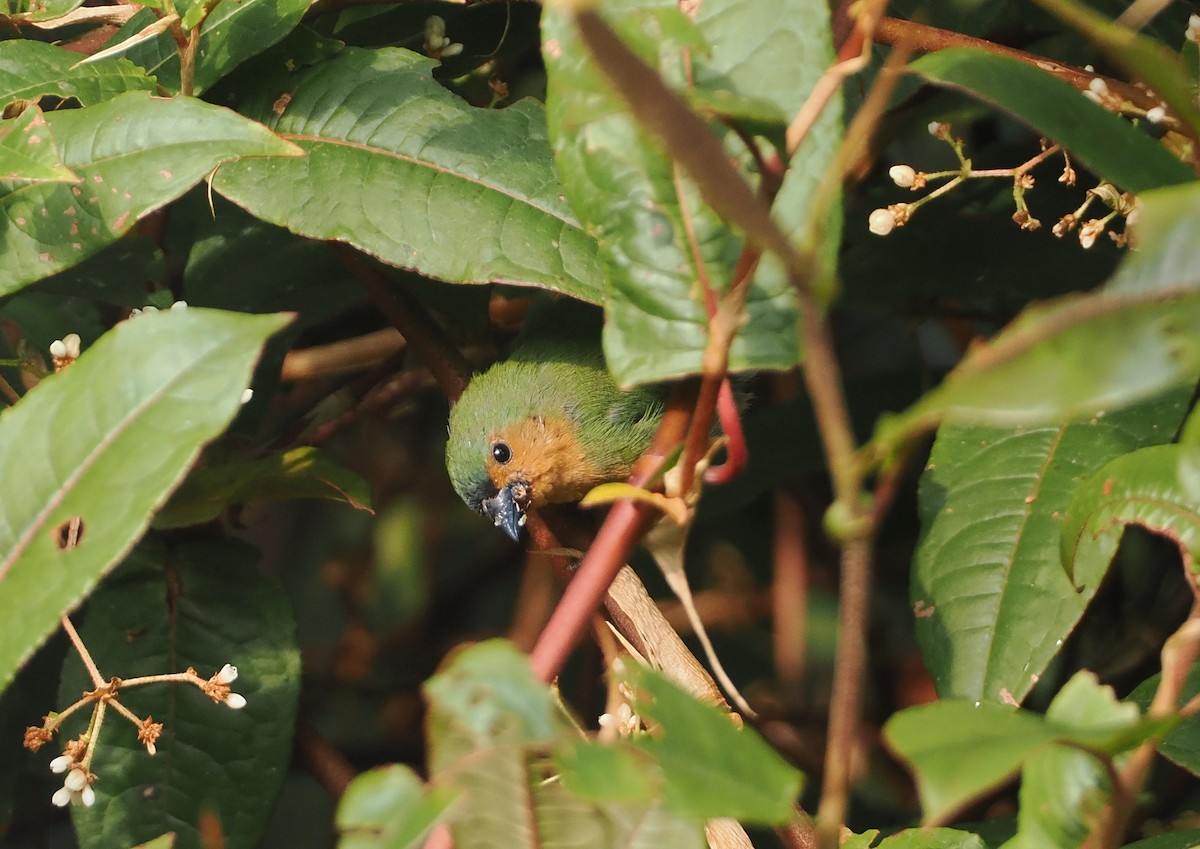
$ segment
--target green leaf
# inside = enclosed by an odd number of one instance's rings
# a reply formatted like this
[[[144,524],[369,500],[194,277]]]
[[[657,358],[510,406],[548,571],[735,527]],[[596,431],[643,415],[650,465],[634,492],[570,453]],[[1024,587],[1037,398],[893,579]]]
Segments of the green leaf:
[[[411,769],[399,764],[370,770],[357,776],[347,789],[338,806],[336,824],[341,836],[338,845],[339,849],[406,849],[421,846],[430,829],[443,815],[453,799],[449,793],[427,792],[421,781]]]
[[[1057,142],[1092,171],[1127,191],[1137,192],[1196,180],[1196,174],[1154,139],[1086,97],[1073,86],[1023,61],[975,48],[951,48],[922,57],[909,65],[909,70],[939,85],[962,89],[1013,114],[1041,134]]]
[[[928,823],[941,821],[972,800],[1015,776],[1021,765],[1031,754],[1054,740],[1055,734],[1039,716],[990,702],[972,703],[955,700],[935,703],[901,711],[888,720],[883,731],[887,743],[914,772],[923,812],[923,821]]]
[[[79,184],[0,184],[0,238],[6,246],[0,257],[0,295],[12,293],[26,284],[83,261],[133,227],[139,217],[175,199],[222,162],[242,156],[285,156],[298,151],[262,127],[228,110],[185,98],[169,100],[130,92],[95,106],[47,114],[46,121],[62,149],[64,164],[84,180]]]
[[[1168,291],[1174,288],[1200,289],[1200,245],[1194,237],[1200,224],[1200,183],[1145,192],[1140,196],[1141,210],[1134,226],[1136,249],[1130,252],[1104,290],[1113,293],[1133,293],[1160,290]]]
[[[1187,391],[1176,391],[1150,402],[1102,416],[1065,421],[1055,426],[1016,428],[949,424],[940,429],[918,491],[922,530],[911,580],[917,638],[940,695],[1020,703],[1046,668],[1082,614],[1095,589],[1094,583],[1078,593],[1062,565],[1059,554],[1063,518],[1080,483],[1111,459],[1141,447],[1169,441],[1185,411]]]
[[[219,0],[204,21],[196,63],[193,93],[198,95],[242,63],[280,41],[298,25],[311,0]],[[135,45],[125,54],[126,58],[153,75],[161,86],[172,92],[180,91],[179,51],[170,33],[164,32],[154,38]],[[148,9],[129,19],[110,42],[110,46],[132,37],[157,19]],[[193,0],[193,4],[180,4],[181,10],[205,0]]]
[[[920,829],[906,829],[890,836],[880,842],[877,849],[985,849],[985,843],[978,835],[962,830],[947,828],[924,828]]]
[[[25,182],[79,182],[80,178],[64,165],[41,111],[35,106],[28,106],[16,117],[0,121],[0,175],[6,180]]]
[[[1080,487],[1071,503],[1063,524],[1061,554],[1063,563],[1077,584],[1093,592],[1107,572],[1126,526],[1135,524],[1168,537],[1178,545],[1187,563],[1194,563],[1200,552],[1200,494],[1190,490],[1180,478],[1180,463],[1196,450],[1177,445],[1164,445],[1145,448],[1118,458],[1101,468]]]
[[[45,21],[58,18],[77,8],[82,5],[82,0],[29,0],[28,5],[22,4],[24,7],[18,17],[23,20],[34,21]]]
[[[176,841],[176,834],[173,832],[169,832],[135,847],[133,849],[174,849]]]
[[[659,727],[657,735],[633,738],[634,745],[651,755],[663,772],[665,797],[670,810],[705,818],[727,817],[762,823],[782,823],[788,821],[802,784],[802,775],[785,761],[750,728],[736,728],[728,714],[712,706],[703,704],[658,673],[640,666],[630,678],[631,686],[650,695],[648,699],[636,698],[635,711]]]
[[[164,272],[164,259],[162,249],[150,239],[139,235],[128,234],[80,263],[41,281],[35,286],[37,292],[57,295],[56,303],[61,306],[62,298],[75,296],[109,304],[140,308],[148,304],[147,280],[159,279]],[[60,314],[55,316],[56,322],[61,323],[63,318]],[[57,338],[59,334],[55,332],[49,338]]]
[[[719,195],[721,187],[698,188],[689,178],[676,183],[676,167],[653,136],[639,125],[584,46],[570,14],[551,8],[543,17],[543,55],[548,71],[547,116],[565,191],[578,215],[600,241],[611,286],[604,345],[609,366],[622,384],[652,381],[697,372],[707,339],[707,319],[700,279],[708,279],[717,292],[728,286],[742,242],[699,197]],[[628,43],[676,90],[683,89],[685,50],[695,87],[700,91],[731,90],[734,97],[755,97],[775,103],[784,122],[790,119],[831,60],[827,7],[804,0],[777,0],[767,3],[714,2],[700,5],[695,22],[711,49],[693,50],[694,37],[673,18],[680,15],[674,3],[626,0],[603,7]],[[765,260],[748,291],[745,325],[734,342],[729,361],[734,369],[781,368],[796,364],[799,354],[794,294],[777,261]],[[794,163],[775,207],[777,219],[793,239],[808,235],[811,222],[812,187],[831,161],[840,122],[837,108],[828,109]],[[804,24],[779,28],[780,19]],[[745,150],[731,140],[729,150]]]
[[[80,60],[80,55],[57,46],[28,40],[13,39],[0,42],[0,102],[6,105],[18,100],[35,101],[45,96],[76,99],[83,105],[93,105],[130,91],[156,91],[155,81],[127,60],[108,61],[76,66]]]
[[[0,624],[0,688],[7,685],[17,668],[56,626],[59,618],[89,592],[108,568],[128,551],[148,526],[153,512],[183,476],[204,443],[216,436],[235,415],[264,340],[284,325],[286,317],[223,314],[204,310],[185,310],[145,316],[119,324],[62,373],[46,378],[17,404],[0,415],[0,465],[8,479],[23,483],[0,507]],[[77,546],[63,549],[60,532],[74,517],[83,521]]]
[[[1189,127],[1192,134],[1200,134],[1200,113],[1194,102],[1190,75],[1180,62],[1179,57],[1162,44],[1139,33],[1135,30],[1106,19],[1103,15],[1074,0],[1036,0],[1044,9],[1078,30],[1104,50],[1116,64],[1122,66],[1139,78],[1178,114]]]
[[[1126,844],[1124,849],[1190,849],[1200,846],[1200,829],[1184,829],[1176,831],[1166,832],[1153,837]]]
[[[344,241],[388,263],[448,281],[474,283],[502,282],[554,289],[598,304],[604,300],[604,285],[593,239],[577,224],[560,195],[545,137],[545,119],[540,106],[527,100],[501,111],[473,108],[438,85],[431,77],[432,61],[405,50],[384,49],[373,51],[347,49],[331,60],[282,80],[242,106],[246,113],[260,118],[309,153],[305,159],[244,161],[222,167],[213,182],[216,190],[261,218],[308,237]],[[293,94],[280,116],[272,112],[279,90]]]
[[[1054,698],[1045,715],[1046,723],[1058,732],[1061,738],[1086,746],[1089,750],[1115,756],[1137,747],[1147,740],[1163,732],[1174,724],[1174,719],[1165,721],[1144,719],[1136,705],[1118,700],[1110,686],[1100,684],[1095,673],[1082,669],[1068,681]]]
[[[236,461],[202,468],[190,475],[155,519],[155,527],[168,528],[199,524],[215,519],[226,507],[251,501],[308,498],[342,501],[357,509],[372,512],[369,488],[363,479],[317,448],[304,446],[253,460]]]
[[[648,758],[636,749],[625,745],[610,745],[590,740],[578,740],[556,753],[555,762],[565,787],[573,795],[586,800],[628,802],[647,802],[657,798],[661,790],[661,778]]]
[[[570,728],[547,687],[533,676],[527,656],[506,641],[491,640],[471,646],[453,655],[439,672],[425,683],[424,690],[429,703],[430,769],[434,776],[465,755],[480,749],[554,739]]]
[[[1013,848],[1030,849],[1076,849],[1083,844],[1108,798],[1111,788],[1106,767],[1097,757],[1077,748],[1054,745],[1030,755],[1022,770],[1017,834],[1012,844]]]
[[[259,572],[257,551],[241,542],[218,540],[186,543],[169,551],[151,545],[136,551],[91,598],[79,633],[103,675],[125,678],[194,669],[206,679],[230,662],[239,669],[233,689],[247,699],[243,710],[231,710],[188,684],[157,684],[121,690],[120,701],[142,719],[151,716],[165,725],[152,757],[136,739],[135,729],[112,709],[107,712],[91,770],[97,775],[95,807],[72,806],[77,835],[83,849],[133,845],[172,830],[180,846],[203,846],[202,834],[221,833],[227,849],[248,849],[257,845],[290,760],[300,682],[300,658],[291,606],[278,579]],[[64,669],[59,703],[67,706],[92,685],[77,656],[72,653]],[[86,726],[87,711],[74,718],[76,735]]]
[[[1200,776],[1200,714],[1194,714],[1183,719],[1176,727],[1169,731],[1159,745],[1159,753],[1195,776]],[[1161,681],[1161,672],[1145,680],[1127,697],[1144,711],[1148,709]],[[1200,665],[1194,665],[1189,673],[1180,697],[1181,703],[1185,704],[1200,694]]]

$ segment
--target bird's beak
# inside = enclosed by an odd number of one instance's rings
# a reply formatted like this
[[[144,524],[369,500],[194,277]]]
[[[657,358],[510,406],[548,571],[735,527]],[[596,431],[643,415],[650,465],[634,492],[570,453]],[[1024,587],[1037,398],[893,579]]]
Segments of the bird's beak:
[[[521,482],[513,482],[500,489],[496,495],[482,500],[480,506],[481,512],[515,541],[519,540],[520,530],[526,523],[526,513],[530,498],[530,490],[528,485]]]

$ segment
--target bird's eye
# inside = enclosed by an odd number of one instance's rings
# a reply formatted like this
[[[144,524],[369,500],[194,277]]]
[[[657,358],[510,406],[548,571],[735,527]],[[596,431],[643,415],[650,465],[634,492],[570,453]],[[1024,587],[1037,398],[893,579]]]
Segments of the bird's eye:
[[[512,458],[512,451],[508,444],[502,441],[494,442],[491,448],[491,453],[494,460],[499,464],[504,465],[510,462]]]

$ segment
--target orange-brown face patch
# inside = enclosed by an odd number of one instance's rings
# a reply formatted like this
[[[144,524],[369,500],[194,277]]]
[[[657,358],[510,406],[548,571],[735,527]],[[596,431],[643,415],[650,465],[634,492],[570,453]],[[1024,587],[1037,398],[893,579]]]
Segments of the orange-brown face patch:
[[[531,506],[536,507],[544,504],[577,501],[592,488],[606,479],[597,465],[588,459],[576,430],[566,420],[559,418],[535,417],[511,424],[490,437],[486,465],[488,476],[500,489],[515,480],[527,482],[532,489]],[[498,463],[490,450],[499,440],[505,442],[511,450],[511,460],[505,464]]]

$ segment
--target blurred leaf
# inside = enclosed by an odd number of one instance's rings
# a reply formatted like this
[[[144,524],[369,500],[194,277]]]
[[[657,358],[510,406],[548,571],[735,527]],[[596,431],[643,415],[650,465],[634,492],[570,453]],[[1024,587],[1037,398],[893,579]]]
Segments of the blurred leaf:
[[[634,745],[653,756],[664,774],[664,794],[670,810],[704,818],[729,817],[751,822],[782,823],[789,820],[802,783],[802,775],[787,763],[751,729],[735,727],[729,715],[715,707],[701,703],[660,674],[639,666],[629,680],[632,687],[649,695],[650,699],[635,698],[634,711],[659,727],[657,734],[632,738]]]
[[[1011,844],[1012,849],[1040,847],[1063,849],[1075,849],[1083,844],[1107,801],[1111,786],[1106,767],[1096,756],[1074,747],[1054,745],[1032,754],[1022,769],[1017,834]]]
[[[1184,414],[1188,392],[1180,391],[1102,416],[1065,421],[1054,427],[1014,428],[948,424],[940,429],[920,485],[919,502],[922,530],[911,580],[917,638],[941,696],[1021,702],[1046,668],[1082,614],[1096,587],[1093,582],[1077,593],[1058,556],[1063,517],[1079,484],[1110,459],[1141,447],[1168,441]]]
[[[985,844],[979,836],[967,831],[948,828],[924,828],[920,829],[905,829],[882,840],[876,849],[985,849]]]
[[[656,138],[639,125],[585,47],[570,15],[552,8],[543,16],[543,54],[548,70],[548,120],[566,193],[580,218],[599,238],[612,284],[604,339],[608,365],[623,385],[696,373],[707,338],[707,316],[699,280],[708,279],[717,292],[728,288],[741,242],[700,198],[712,203],[734,190],[732,184],[699,186],[681,175]],[[698,6],[695,22],[711,49],[693,50],[694,36],[674,3],[628,0],[603,7],[628,44],[676,90],[685,89],[684,59],[697,91],[729,90],[734,97],[754,97],[777,105],[781,122],[789,121],[831,59],[825,7],[799,0],[752,3],[720,2]],[[793,365],[799,357],[794,292],[777,262],[765,260],[748,293],[746,324],[735,341],[729,361],[734,369],[779,368]],[[829,108],[793,165],[777,204],[777,217],[791,238],[807,235],[811,219],[812,187],[824,171],[835,149],[840,120],[837,108]],[[655,111],[647,90],[642,113]],[[803,25],[778,27],[778,20],[803,21]],[[704,130],[682,128],[695,139]]]
[[[555,764],[560,772],[565,788],[578,798],[603,801],[649,802],[661,793],[661,783],[656,770],[642,753],[627,745],[610,745],[597,741],[580,739],[560,750],[555,759]]]
[[[30,0],[21,4],[19,18],[30,21],[45,21],[60,17],[82,5],[83,0]]]
[[[391,264],[449,281],[475,283],[501,282],[549,288],[597,303],[604,300],[604,285],[593,239],[577,224],[562,201],[545,140],[544,116],[539,105],[527,100],[501,111],[474,109],[429,78],[433,62],[407,50],[346,50],[331,60],[282,80],[267,94],[248,99],[243,108],[310,153],[304,160],[247,160],[222,167],[213,183],[217,190],[255,215],[310,238],[343,240]],[[274,111],[280,91],[292,95],[279,114]]]
[[[26,284],[83,261],[133,227],[138,218],[178,197],[221,162],[241,156],[281,156],[295,153],[297,149],[235,113],[194,100],[153,98],[143,93],[128,93],[95,106],[56,112],[45,116],[51,131],[62,148],[64,164],[84,179],[79,185],[47,184],[18,186],[0,184],[0,236],[6,247],[0,258],[0,294],[10,294]]]
[[[336,823],[341,835],[338,845],[339,849],[407,849],[420,846],[430,830],[445,812],[452,799],[447,793],[429,793],[414,772],[401,764],[371,770],[357,776],[347,789],[339,804]]]
[[[9,479],[23,482],[0,507],[0,551],[5,552],[0,571],[0,688],[8,685],[16,669],[51,632],[59,620],[140,537],[155,510],[188,469],[204,443],[219,433],[236,413],[252,367],[266,338],[283,326],[286,317],[223,314],[199,309],[145,316],[116,326],[64,372],[48,377],[0,417],[0,465]],[[60,534],[73,517],[83,519],[77,546],[64,548]]]
[[[911,708],[894,715],[885,725],[884,733],[889,746],[910,766],[916,778],[925,822],[939,822],[974,799],[1010,780],[1021,767],[1034,760],[1033,785],[1045,789],[1058,780],[1061,785],[1051,797],[1022,794],[1021,830],[1072,829],[1086,817],[1076,805],[1095,801],[1087,793],[1097,778],[1075,761],[1051,756],[1041,759],[1052,741],[1070,742],[1075,748],[1116,754],[1133,748],[1164,730],[1163,722],[1143,719],[1139,710],[1117,701],[1111,688],[1098,683],[1094,674],[1084,671],[1073,676],[1051,704],[1045,716],[992,703],[951,700]],[[1067,817],[1047,821],[1046,804],[1057,804]],[[1102,767],[1094,754],[1082,753]],[[1076,846],[1079,842],[1048,845]],[[1034,802],[1027,813],[1025,801]]]
[[[1111,293],[1140,293],[1179,288],[1200,289],[1200,245],[1194,237],[1200,224],[1200,184],[1165,188],[1140,195],[1142,207],[1134,228],[1137,250],[1131,251],[1104,290]]]
[[[935,703],[901,711],[888,720],[884,728],[886,742],[914,771],[925,823],[941,821],[968,802],[1013,777],[1028,756],[1055,739],[1055,734],[1037,715],[989,702],[975,703],[955,700]]]
[[[1081,32],[1109,55],[1112,60],[1138,78],[1177,113],[1193,135],[1200,134],[1200,112],[1195,105],[1189,74],[1179,61],[1178,56],[1163,45],[1127,27],[1118,24],[1075,0],[1037,0],[1038,5]]]
[[[130,91],[156,91],[155,81],[142,70],[126,60],[121,60],[76,66],[80,58],[78,54],[57,46],[28,40],[14,39],[0,42],[0,103],[6,105],[19,100],[35,101],[44,96],[76,99],[83,105],[93,105]]]
[[[252,501],[309,498],[329,499],[344,502],[355,508],[372,512],[369,487],[361,477],[315,447],[303,446],[252,460],[235,461],[201,468],[192,473],[155,518],[154,526],[161,529],[200,524],[214,519],[227,507]]]
[[[548,847],[597,847],[601,849],[701,849],[704,845],[701,821],[666,814],[660,804],[598,803],[573,797],[555,774],[547,754],[554,746],[578,740],[578,734],[552,697],[550,689],[533,677],[527,657],[505,641],[493,640],[457,652],[426,685],[432,784],[462,794],[449,816],[456,849],[544,849]]]
[[[973,48],[951,48],[922,57],[909,65],[910,70],[937,84],[963,89],[1013,114],[1041,134],[1057,142],[1098,176],[1111,181],[1124,190],[1135,192],[1194,181],[1197,174],[1140,129],[1088,99],[1073,86],[1023,61]]]
[[[1165,757],[1194,775],[1200,776],[1200,714],[1194,714],[1185,718],[1165,736],[1159,745],[1159,752]],[[1161,680],[1161,674],[1156,674],[1140,684],[1127,698],[1136,704],[1144,711],[1148,709]],[[1200,664],[1191,669],[1181,695],[1181,702],[1185,704],[1200,694]]]
[[[169,832],[133,848],[136,849],[172,849],[176,844],[176,836],[174,832]]]
[[[1132,524],[1163,535],[1178,545],[1186,564],[1194,563],[1200,552],[1200,500],[1181,483],[1179,475],[1180,460],[1187,449],[1177,445],[1164,445],[1144,448],[1113,460],[1095,473],[1077,490],[1063,523],[1061,549],[1062,562],[1076,584],[1093,592],[1106,575],[1126,527]]]
[[[450,657],[441,670],[423,685],[430,711],[429,721],[431,750],[429,758],[431,774],[435,777],[459,759],[479,749],[555,739],[571,727],[554,701],[548,688],[533,676],[528,657],[504,640],[490,640],[459,651]]]
[[[176,832],[176,846],[198,849],[216,831],[228,849],[246,849],[257,845],[291,756],[293,729],[300,684],[300,659],[291,607],[277,579],[259,573],[257,551],[241,542],[210,540],[186,543],[168,552],[152,546],[139,550],[93,595],[79,633],[103,674],[125,678],[194,669],[205,679],[230,662],[239,668],[234,689],[248,700],[242,711],[212,701],[191,684],[156,684],[122,691],[121,702],[141,718],[152,717],[165,725],[154,756],[149,755],[126,720],[109,710],[97,746],[92,768],[95,775],[96,806],[71,808],[82,849],[131,846],[169,830]],[[77,655],[72,653],[64,669],[59,703],[66,706],[92,685]],[[87,716],[81,713],[75,725],[82,732]]]
[[[200,45],[197,53],[193,94],[199,95],[240,64],[278,42],[294,29],[309,6],[310,0],[225,0],[215,3],[203,24]],[[168,91],[178,92],[180,88],[179,51],[171,35],[165,31],[153,39],[136,45],[125,54],[127,59],[144,68]],[[108,43],[112,45],[133,37],[157,18],[151,11],[145,9],[128,21]],[[189,7],[202,5],[207,0],[192,0],[179,6],[186,12]]]
[[[1126,844],[1124,849],[1191,849],[1200,845],[1200,829],[1184,829],[1176,831],[1166,832],[1149,838]]]
[[[18,182],[79,182],[80,178],[64,165],[41,111],[35,106],[27,106],[18,116],[0,121],[0,175],[3,179]]]

